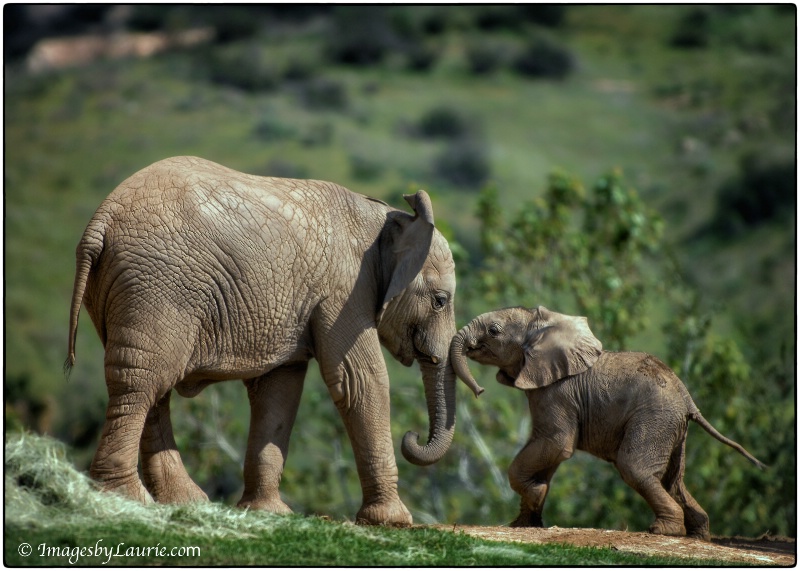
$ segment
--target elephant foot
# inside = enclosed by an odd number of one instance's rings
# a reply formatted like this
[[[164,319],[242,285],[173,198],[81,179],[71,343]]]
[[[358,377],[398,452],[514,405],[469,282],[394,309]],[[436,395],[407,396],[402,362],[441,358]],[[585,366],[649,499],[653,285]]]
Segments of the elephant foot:
[[[704,529],[687,530],[687,537],[688,537],[708,542],[712,541],[708,528]]]
[[[679,522],[662,519],[656,519],[649,529],[649,532],[655,534],[673,536],[686,536],[686,529],[683,522]]]
[[[99,477],[95,474],[91,474],[92,477],[99,489],[105,492],[110,492],[122,495],[130,499],[146,504],[155,502],[137,475],[130,477],[117,478]]]
[[[410,526],[413,522],[412,516],[406,507],[399,498],[392,500],[386,500],[362,505],[356,516],[356,523],[360,525],[382,525],[398,527],[405,527]]]
[[[183,483],[180,485],[171,485],[163,487],[157,492],[153,492],[153,496],[156,502],[171,504],[183,504],[205,502],[209,501],[207,494],[200,489],[192,480],[188,483]]]
[[[256,510],[260,510],[277,514],[289,514],[293,513],[292,509],[278,497],[256,498],[257,497],[248,498],[244,495],[237,504],[237,507]]]
[[[508,524],[508,527],[544,527],[541,514],[527,512],[521,512],[513,521]]]

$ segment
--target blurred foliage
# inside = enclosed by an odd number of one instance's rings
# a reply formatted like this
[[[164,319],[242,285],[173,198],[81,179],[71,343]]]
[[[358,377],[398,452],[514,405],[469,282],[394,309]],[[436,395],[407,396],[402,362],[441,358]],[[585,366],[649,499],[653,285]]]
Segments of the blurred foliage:
[[[513,62],[514,69],[521,74],[532,77],[543,78],[563,79],[570,74],[575,66],[574,56],[569,50],[548,34],[540,33],[534,35]]]
[[[740,162],[740,174],[723,184],[718,191],[716,211],[710,223],[713,234],[725,238],[742,234],[748,226],[756,226],[776,219],[781,222],[789,222],[792,214],[796,209],[796,192],[797,188],[796,167],[793,158],[782,158],[771,155],[766,157],[749,154],[743,157]]]
[[[619,172],[614,171],[598,180],[588,194],[579,180],[564,173],[555,173],[550,176],[547,188],[542,196],[523,205],[505,227],[495,187],[487,187],[479,198],[478,217],[481,221],[481,243],[485,253],[484,267],[479,274],[478,291],[489,302],[500,306],[513,304],[546,305],[586,316],[607,349],[620,349],[626,345],[626,341],[648,325],[646,302],[659,280],[645,265],[646,259],[658,256],[663,226],[661,218],[647,208],[633,189],[626,188]]]
[[[331,180],[407,210],[400,194],[425,187],[433,198],[437,224],[451,243],[458,270],[458,323],[501,305],[540,304],[588,316],[606,346],[648,350],[678,370],[707,418],[772,467],[759,473],[733,451],[690,428],[687,486],[710,514],[713,534],[796,533],[795,332],[796,259],[794,173],[796,114],[795,7],[791,5],[694,6],[666,5],[517,5],[341,6],[311,4],[228,6],[200,5],[70,6],[7,5],[5,12],[5,396],[6,428],[25,427],[54,435],[74,447],[77,467],[86,469],[100,433],[106,403],[102,347],[84,312],[78,332],[78,362],[68,384],[62,374],[76,242],[98,203],[122,180],[147,164],[171,155],[199,155],[247,173]],[[478,401],[461,386],[455,442],[442,461],[428,468],[411,466],[397,453],[401,495],[418,522],[504,523],[515,517],[518,505],[504,472],[529,435],[526,401],[515,391],[489,390]],[[281,489],[297,512],[352,518],[362,499],[349,442],[315,365],[311,364]],[[176,438],[190,474],[216,499],[234,503],[239,497],[248,412],[244,388],[236,381],[210,387],[195,399],[172,399]],[[610,466],[580,453],[559,469],[544,517],[549,524],[645,529],[652,519],[647,507]],[[173,32],[200,26],[215,27],[215,42],[142,59],[102,60],[36,75],[27,72],[24,58],[38,38],[135,30]],[[427,421],[419,370],[402,367],[386,354],[392,385],[392,431],[396,445],[409,429],[425,434]],[[534,46],[543,36],[567,82],[515,71],[514,64],[551,65]],[[450,134],[420,135],[420,128],[429,120],[450,125]],[[691,50],[673,44],[679,33],[694,37]],[[612,164],[621,167],[598,179]]]

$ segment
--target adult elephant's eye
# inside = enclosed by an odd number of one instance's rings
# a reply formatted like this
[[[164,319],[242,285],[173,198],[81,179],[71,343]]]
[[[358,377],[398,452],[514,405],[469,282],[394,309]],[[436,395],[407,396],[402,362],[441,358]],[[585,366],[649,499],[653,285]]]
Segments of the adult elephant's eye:
[[[494,337],[498,336],[501,332],[502,330],[498,324],[492,324],[488,329],[488,333],[493,337]]]
[[[432,304],[434,309],[439,310],[443,308],[447,304],[448,298],[447,294],[443,293],[438,293],[434,295]]]

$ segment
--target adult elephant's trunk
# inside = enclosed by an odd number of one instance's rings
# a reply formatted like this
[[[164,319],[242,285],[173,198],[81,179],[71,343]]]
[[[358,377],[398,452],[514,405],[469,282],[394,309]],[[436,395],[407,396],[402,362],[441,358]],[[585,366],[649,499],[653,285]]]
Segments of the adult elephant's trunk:
[[[456,402],[455,401],[455,374],[448,360],[437,365],[420,360],[420,366],[422,373],[428,410],[430,426],[427,444],[423,445],[418,444],[419,435],[415,432],[410,431],[406,433],[402,441],[401,451],[406,460],[414,464],[422,466],[430,465],[440,460],[451,444],[454,435]]]
[[[480,395],[484,390],[473,377],[469,368],[466,353],[466,347],[472,343],[473,337],[471,333],[470,323],[459,331],[452,339],[450,350],[450,362],[456,375],[474,392],[476,396]]]

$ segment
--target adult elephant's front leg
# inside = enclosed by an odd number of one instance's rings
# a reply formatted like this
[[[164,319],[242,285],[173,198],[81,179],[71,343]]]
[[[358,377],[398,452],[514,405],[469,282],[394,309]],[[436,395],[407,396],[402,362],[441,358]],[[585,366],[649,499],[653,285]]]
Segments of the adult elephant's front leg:
[[[244,493],[237,505],[279,513],[291,513],[291,509],[280,499],[279,486],[288,453],[289,440],[299,405],[308,364],[303,362],[280,367],[261,377],[245,381],[251,408],[250,428],[244,467]]]
[[[356,515],[356,522],[368,524],[409,525],[413,522],[410,513],[399,497],[397,489],[398,474],[391,435],[389,381],[375,329],[364,329],[339,358],[335,349],[344,350],[344,344],[334,336],[333,351],[324,351],[319,357],[322,373],[333,400],[343,420],[353,449],[363,496],[362,506]]]
[[[177,448],[170,419],[170,400],[172,391],[168,391],[149,412],[145,422],[140,448],[142,463],[142,476],[146,487],[156,501],[163,503],[186,503],[209,500],[207,496],[197,485],[187,473]]]

